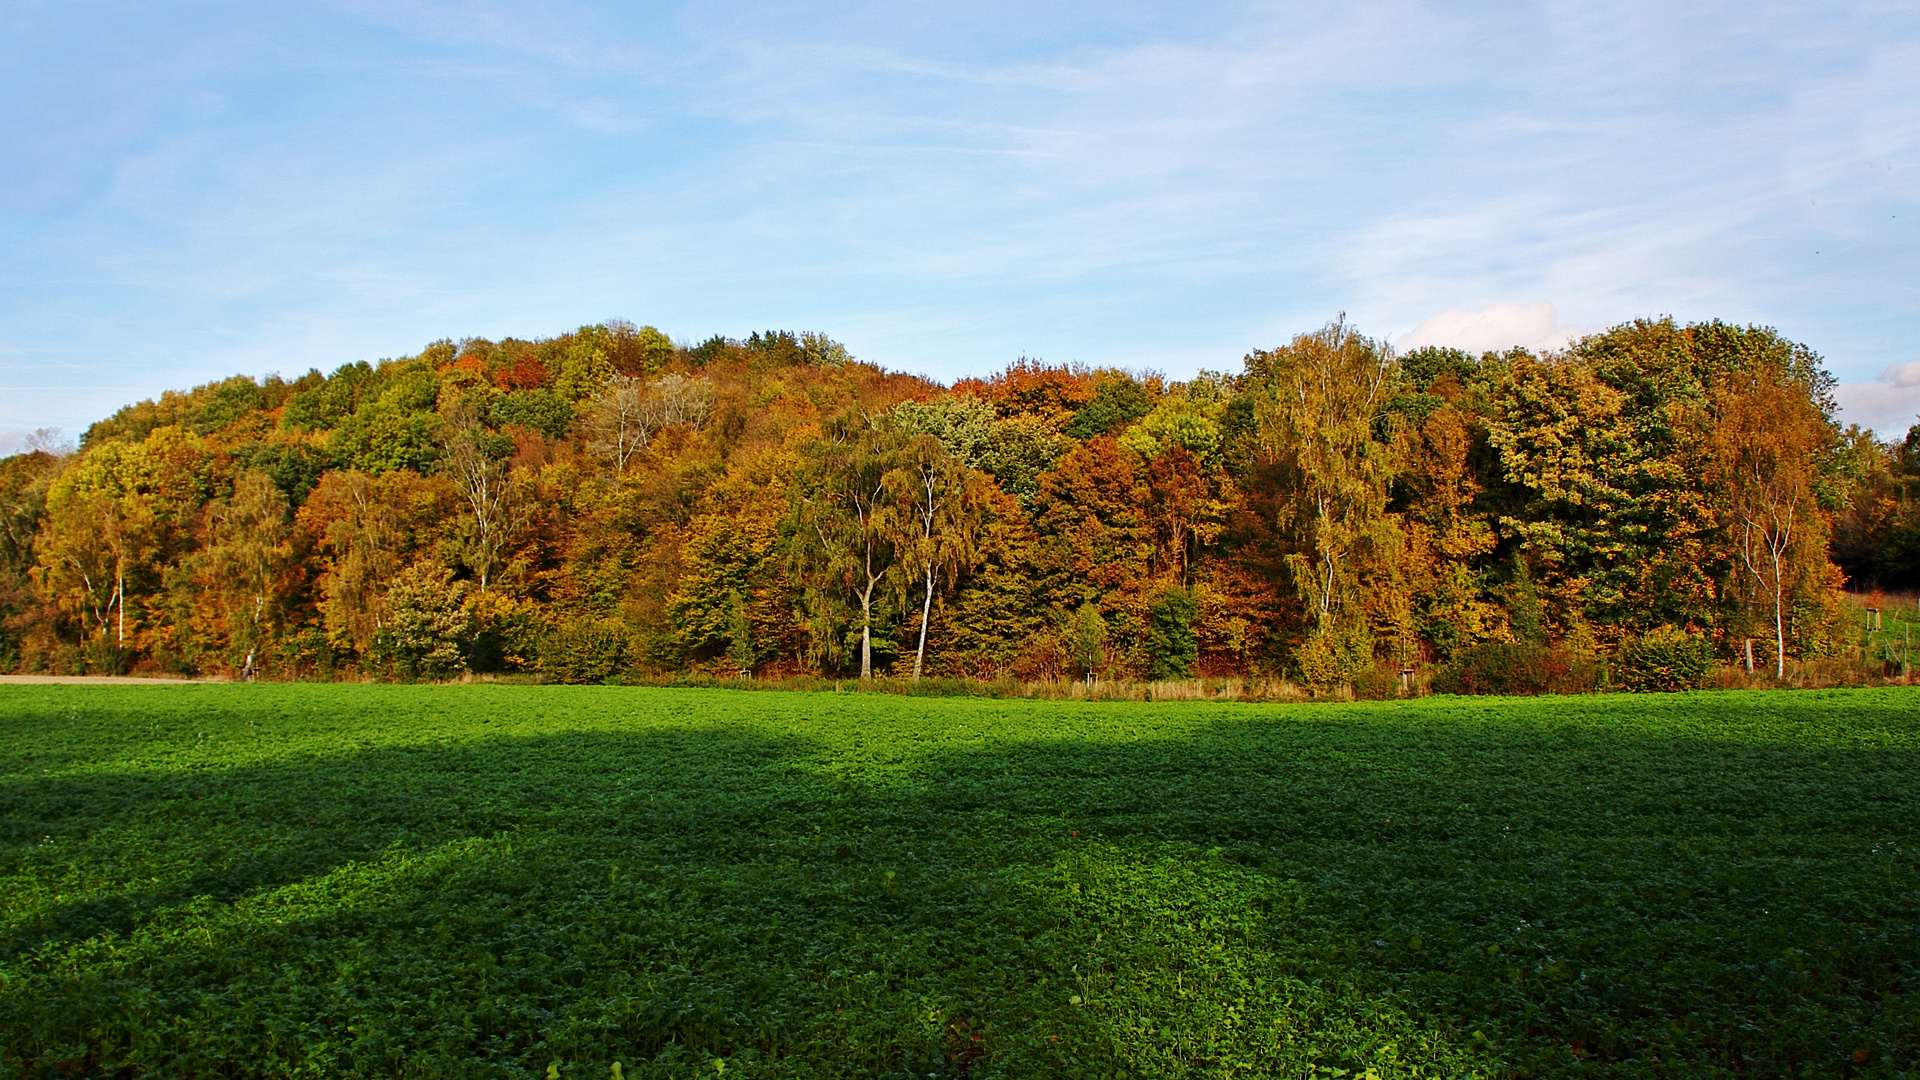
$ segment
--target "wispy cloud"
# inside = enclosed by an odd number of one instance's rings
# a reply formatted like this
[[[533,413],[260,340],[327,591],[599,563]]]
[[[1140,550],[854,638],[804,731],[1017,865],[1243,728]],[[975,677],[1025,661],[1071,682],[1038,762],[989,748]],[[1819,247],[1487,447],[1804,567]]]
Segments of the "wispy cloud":
[[[880,362],[946,376],[994,367],[1021,353],[1179,369],[1223,364],[1347,310],[1365,330],[1407,342],[1441,333],[1535,340],[1652,313],[1769,323],[1821,350],[1850,386],[1909,356],[1920,286],[1920,14],[1898,6],[1618,2],[1596,5],[1220,4],[596,4],[399,3],[129,9],[36,6],[0,34],[0,157],[18,199],[0,195],[0,322],[19,354],[0,357],[0,381],[37,386],[45,364],[81,364],[115,402],[237,371],[293,370],[409,351],[440,335],[543,333],[621,314],[691,337],[785,324],[825,329]],[[0,424],[83,426],[102,398],[48,393],[0,402]]]

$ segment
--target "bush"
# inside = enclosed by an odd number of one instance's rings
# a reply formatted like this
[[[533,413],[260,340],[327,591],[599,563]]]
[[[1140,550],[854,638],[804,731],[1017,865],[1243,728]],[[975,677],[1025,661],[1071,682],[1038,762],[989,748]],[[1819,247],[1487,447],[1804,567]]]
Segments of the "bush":
[[[1185,590],[1169,590],[1150,610],[1146,648],[1150,661],[1148,678],[1152,680],[1182,679],[1191,677],[1197,660],[1197,642],[1192,629],[1197,612],[1196,603]]]
[[[1433,692],[1472,695],[1528,695],[1591,692],[1598,684],[1598,667],[1590,660],[1563,650],[1539,644],[1488,642],[1465,649],[1437,671],[1431,683]]]
[[[1295,656],[1302,683],[1317,693],[1329,691],[1339,686],[1365,681],[1374,664],[1372,637],[1365,626],[1357,624],[1336,630],[1317,631],[1302,643]]]
[[[467,669],[463,650],[471,631],[471,618],[464,605],[470,583],[453,580],[450,569],[436,565],[418,562],[397,576],[385,599],[386,625],[374,636],[374,656],[388,660],[405,676],[435,679],[455,676]]]
[[[1352,687],[1355,698],[1359,700],[1384,700],[1399,696],[1400,688],[1398,666],[1382,662],[1374,664],[1355,674],[1352,680]]]
[[[1638,692],[1663,692],[1689,690],[1701,686],[1712,664],[1711,646],[1703,639],[1671,626],[1662,626],[1629,641],[1620,648],[1615,657],[1614,672],[1616,680],[1625,689]]]
[[[592,684],[604,682],[624,667],[632,636],[625,624],[613,619],[575,619],[561,622],[547,636],[541,647],[539,665],[541,672],[557,682],[575,684]]]

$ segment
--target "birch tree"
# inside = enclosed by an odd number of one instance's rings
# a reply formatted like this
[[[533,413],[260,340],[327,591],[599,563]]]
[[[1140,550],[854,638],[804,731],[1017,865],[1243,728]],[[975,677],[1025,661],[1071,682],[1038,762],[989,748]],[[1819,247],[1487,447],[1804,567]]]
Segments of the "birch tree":
[[[462,560],[477,577],[481,595],[485,595],[519,509],[518,487],[511,471],[512,439],[485,430],[472,406],[463,403],[449,412],[441,468],[452,481],[464,500]]]
[[[920,620],[913,678],[917,682],[924,670],[931,607],[937,585],[943,576],[948,582],[979,561],[978,538],[988,499],[986,478],[953,455],[932,435],[918,435],[907,442],[901,454],[901,463],[886,474],[883,485],[889,504],[881,508],[912,591],[919,593]]]
[[[264,473],[247,471],[236,478],[231,498],[209,505],[204,593],[220,611],[230,649],[241,655],[241,679],[252,680],[261,652],[270,641],[279,610],[286,577],[294,562],[287,499]]]
[[[1375,434],[1395,371],[1392,351],[1349,328],[1343,317],[1314,333],[1299,336],[1282,349],[1249,355],[1247,364],[1261,385],[1255,407],[1261,456],[1281,465],[1291,485],[1278,522],[1303,548],[1285,557],[1297,591],[1308,606],[1315,633],[1324,635],[1358,615],[1357,592],[1369,555],[1391,548],[1399,533],[1386,511],[1388,488],[1397,471],[1390,444]]]
[[[675,373],[648,382],[640,377],[616,374],[607,378],[587,411],[586,426],[589,451],[609,462],[615,475],[624,472],[630,459],[649,445],[654,435],[664,428],[681,424],[699,428],[712,413],[716,397],[711,381]]]
[[[1817,501],[1817,462],[1832,441],[1831,425],[1811,394],[1785,371],[1763,368],[1731,372],[1713,388],[1712,471],[1725,499],[1727,521],[1740,572],[1773,627],[1775,678],[1783,679],[1787,637],[1787,613],[1797,591],[1808,581],[1815,564],[1825,561],[1827,523]]]
[[[889,474],[898,462],[901,440],[891,429],[862,427],[823,441],[815,447],[810,476],[798,508],[799,552],[807,576],[843,594],[858,605],[861,631],[861,679],[872,679],[873,602],[895,565],[897,531],[890,520]]]

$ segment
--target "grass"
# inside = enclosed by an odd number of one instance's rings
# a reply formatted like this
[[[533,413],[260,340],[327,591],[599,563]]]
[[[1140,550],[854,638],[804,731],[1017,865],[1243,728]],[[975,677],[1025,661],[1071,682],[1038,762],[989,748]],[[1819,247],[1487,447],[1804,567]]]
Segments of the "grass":
[[[0,1076],[949,1077],[1912,1076],[1919,1038],[1920,694],[1908,689],[1419,701],[1344,705],[1106,704],[598,687],[189,686],[0,687]]]

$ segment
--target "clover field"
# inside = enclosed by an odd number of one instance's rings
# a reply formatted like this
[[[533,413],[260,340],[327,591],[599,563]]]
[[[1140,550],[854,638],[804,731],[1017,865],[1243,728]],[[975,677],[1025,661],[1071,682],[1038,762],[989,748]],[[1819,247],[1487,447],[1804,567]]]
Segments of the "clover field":
[[[1076,703],[606,687],[297,685],[0,686],[0,1077],[1101,1077],[1913,1076],[1920,1039],[1920,693],[1907,689],[1418,701],[1344,705]]]

